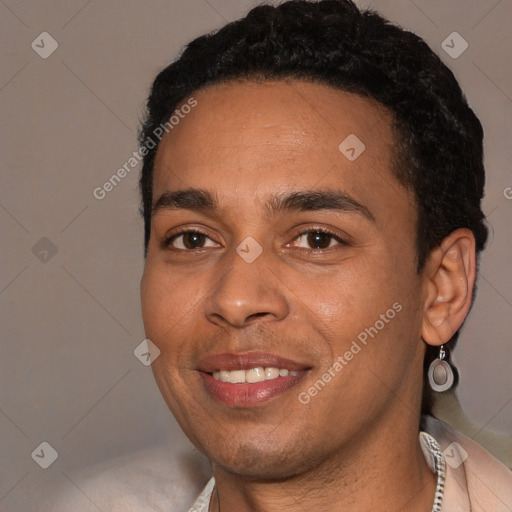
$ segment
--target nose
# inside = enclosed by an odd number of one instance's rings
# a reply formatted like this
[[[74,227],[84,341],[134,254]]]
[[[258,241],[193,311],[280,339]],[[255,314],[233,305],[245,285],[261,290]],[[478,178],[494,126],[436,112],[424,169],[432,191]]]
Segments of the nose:
[[[252,264],[245,261],[234,249],[219,270],[220,277],[206,298],[204,304],[206,317],[209,321],[218,325],[242,328],[257,320],[262,321],[272,321],[284,319],[289,313],[289,304],[285,294],[285,287],[278,277],[277,269],[273,269],[271,259],[265,255],[265,250]]]

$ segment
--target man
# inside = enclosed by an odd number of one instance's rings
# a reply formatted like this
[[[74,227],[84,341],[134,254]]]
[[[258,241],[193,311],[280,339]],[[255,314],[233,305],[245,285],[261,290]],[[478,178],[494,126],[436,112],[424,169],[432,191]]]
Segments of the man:
[[[317,2],[300,1],[254,8],[245,18],[192,42],[176,62],[160,73],[153,85],[140,143],[146,148],[141,182],[145,228],[146,265],[140,288],[146,336],[161,351],[152,366],[161,393],[188,438],[210,461],[214,476],[191,510],[217,512],[330,511],[512,511],[512,474],[479,446],[430,416],[434,392],[444,392],[456,379],[446,354],[452,348],[473,300],[478,255],[488,237],[480,204],[483,194],[482,129],[453,76],[420,38],[345,0]],[[445,450],[461,461],[457,467],[445,464]]]

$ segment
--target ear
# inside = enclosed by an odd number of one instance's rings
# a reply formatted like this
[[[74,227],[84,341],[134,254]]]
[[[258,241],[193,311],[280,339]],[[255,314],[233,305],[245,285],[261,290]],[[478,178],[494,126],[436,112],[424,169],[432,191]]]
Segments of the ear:
[[[422,331],[422,338],[429,345],[437,346],[447,343],[462,324],[470,308],[476,276],[476,255],[474,234],[469,230],[462,228],[454,231],[442,241],[440,245],[432,251],[426,266],[426,294],[425,307]]]

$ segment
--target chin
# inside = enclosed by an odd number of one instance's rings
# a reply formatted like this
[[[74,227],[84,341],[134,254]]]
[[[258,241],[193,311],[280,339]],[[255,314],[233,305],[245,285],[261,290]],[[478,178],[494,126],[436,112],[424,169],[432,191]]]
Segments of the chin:
[[[265,482],[287,480],[313,469],[316,464],[308,457],[304,455],[304,443],[298,440],[295,446],[284,446],[284,442],[280,445],[272,445],[267,441],[254,441],[250,443],[245,442],[236,447],[231,444],[228,450],[218,451],[219,444],[216,444],[216,449],[206,455],[214,465],[229,473],[248,480]]]

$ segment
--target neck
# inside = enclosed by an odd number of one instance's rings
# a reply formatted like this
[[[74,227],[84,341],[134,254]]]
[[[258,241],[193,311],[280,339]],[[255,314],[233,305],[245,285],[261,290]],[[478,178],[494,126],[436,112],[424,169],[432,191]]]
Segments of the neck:
[[[431,512],[436,484],[436,478],[427,466],[420,444],[416,425],[398,425],[390,423],[388,428],[375,429],[360,435],[358,439],[351,439],[349,445],[312,470],[280,481],[249,480],[226,471],[218,465],[213,466],[216,485],[210,505],[210,512],[284,512],[300,510],[321,510],[325,512],[347,512],[355,510],[367,512],[378,510],[394,510],[402,512]]]

